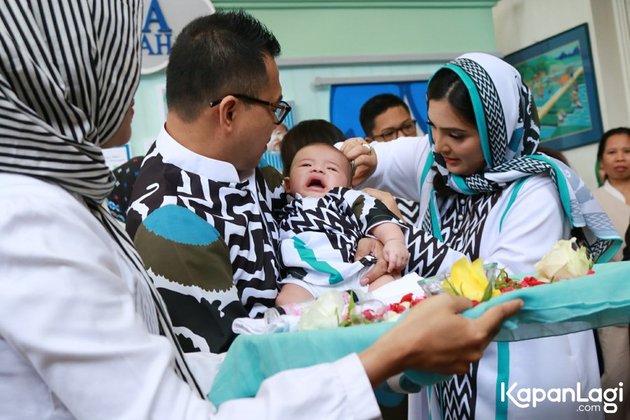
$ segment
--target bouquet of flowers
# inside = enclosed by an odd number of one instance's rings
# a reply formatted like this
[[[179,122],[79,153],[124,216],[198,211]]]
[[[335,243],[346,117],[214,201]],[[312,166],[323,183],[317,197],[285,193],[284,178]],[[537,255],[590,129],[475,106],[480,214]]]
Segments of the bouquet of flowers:
[[[579,277],[592,273],[592,261],[588,258],[586,249],[582,246],[578,246],[576,237],[569,240],[560,240],[553,247],[535,266],[536,275],[519,278],[510,277],[506,271],[495,263],[484,264],[480,258],[472,262],[465,258],[458,260],[452,267],[450,273],[418,280],[422,292],[415,291],[407,293],[398,301],[386,303],[373,298],[370,294],[358,294],[354,292],[329,292],[324,294],[301,311],[298,330],[313,330],[397,320],[405,311],[429,296],[444,292],[465,297],[471,300],[475,306],[492,298],[511,291]]]
[[[361,299],[354,291],[342,292],[331,291],[325,293],[312,303],[301,315],[298,327],[301,331],[327,328],[342,327],[380,322],[397,320],[401,314],[426,298],[426,296],[418,296],[411,292],[404,295],[398,302],[386,303],[374,298],[366,293]]]
[[[503,268],[498,268],[496,263],[484,265],[480,258],[470,263],[465,257],[458,261],[453,266],[450,274],[423,279],[420,286],[430,295],[442,292],[446,292],[454,295],[463,296],[472,300],[474,305],[500,295],[514,290],[556,282],[562,280],[571,279],[594,273],[592,269],[593,264],[588,256],[585,247],[577,245],[576,237],[569,240],[560,240],[553,247],[535,266],[536,272],[535,276],[526,276],[521,279],[510,277]]]
[[[568,240],[560,240],[553,247],[535,266],[536,275],[519,278],[510,277],[505,269],[498,267],[497,263],[485,264],[480,258],[472,262],[465,258],[460,259],[453,265],[449,274],[445,274],[418,280],[422,291],[415,290],[405,294],[399,301],[383,302],[368,294],[350,291],[346,292],[333,291],[325,293],[316,300],[306,305],[301,305],[299,313],[292,311],[294,315],[300,315],[297,330],[315,330],[397,320],[406,310],[430,296],[444,292],[465,297],[471,300],[475,306],[492,298],[511,291],[579,277],[592,273],[592,261],[588,258],[586,249],[582,246],[578,246],[576,238]]]

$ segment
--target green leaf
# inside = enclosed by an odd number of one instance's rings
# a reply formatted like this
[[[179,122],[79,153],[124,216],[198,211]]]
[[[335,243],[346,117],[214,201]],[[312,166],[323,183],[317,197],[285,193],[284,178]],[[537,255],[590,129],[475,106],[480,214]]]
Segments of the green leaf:
[[[482,302],[485,301],[489,300],[492,297],[493,287],[492,285],[489,281],[484,291],[484,293],[481,300]]]
[[[459,296],[463,296],[461,289],[458,291],[455,287],[451,282],[449,277],[447,277],[444,281],[447,283],[450,289],[455,295]]]
[[[356,305],[354,301],[354,293],[353,291],[349,291],[350,299],[347,309],[346,316],[341,321],[338,316],[338,324],[339,326],[343,326],[345,327],[353,325],[355,322],[355,316],[353,316],[353,310]]]

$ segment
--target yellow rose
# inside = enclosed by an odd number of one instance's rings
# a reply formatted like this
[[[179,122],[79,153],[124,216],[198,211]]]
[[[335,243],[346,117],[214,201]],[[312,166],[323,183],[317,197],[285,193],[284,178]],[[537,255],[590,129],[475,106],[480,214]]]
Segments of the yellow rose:
[[[485,273],[482,259],[477,259],[471,264],[467,258],[462,258],[455,263],[451,270],[450,277],[443,283],[443,288],[446,292],[480,302],[485,301],[500,294],[500,291],[493,289],[493,286],[488,280]]]
[[[592,265],[591,261],[587,255],[586,250],[583,246],[577,247],[576,238],[572,238],[569,240],[560,240],[554,244],[552,248],[535,266],[537,273],[536,277],[539,281],[550,282],[566,279],[576,278],[587,274]]]

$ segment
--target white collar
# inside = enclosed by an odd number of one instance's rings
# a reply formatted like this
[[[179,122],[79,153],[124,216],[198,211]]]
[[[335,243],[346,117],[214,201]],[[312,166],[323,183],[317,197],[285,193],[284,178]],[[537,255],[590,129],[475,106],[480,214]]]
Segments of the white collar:
[[[182,145],[169,134],[163,126],[157,137],[156,144],[157,151],[162,157],[164,163],[172,164],[184,170],[218,182],[237,183],[242,182],[249,178],[254,174],[253,170],[240,177],[236,169],[231,163],[210,158],[200,155],[190,150]]]
[[[609,193],[616,198],[624,203],[626,203],[625,196],[613,186],[612,185],[607,179],[603,184],[603,188]]]

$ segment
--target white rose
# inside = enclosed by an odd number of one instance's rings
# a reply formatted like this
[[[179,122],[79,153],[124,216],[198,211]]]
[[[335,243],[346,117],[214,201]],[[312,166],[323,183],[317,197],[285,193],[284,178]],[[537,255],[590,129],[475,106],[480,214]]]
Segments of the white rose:
[[[587,255],[586,250],[583,246],[577,247],[576,242],[576,237],[569,240],[559,240],[553,247],[535,266],[537,273],[537,280],[545,282],[551,282],[566,279],[574,278],[586,275],[591,267],[591,262]]]
[[[299,330],[312,330],[338,327],[345,307],[345,301],[341,292],[330,291],[323,294],[309,307],[305,311],[302,315],[298,327]]]

